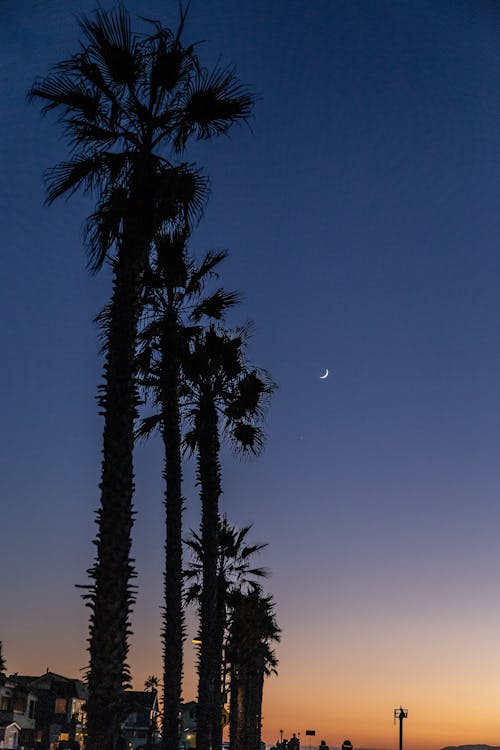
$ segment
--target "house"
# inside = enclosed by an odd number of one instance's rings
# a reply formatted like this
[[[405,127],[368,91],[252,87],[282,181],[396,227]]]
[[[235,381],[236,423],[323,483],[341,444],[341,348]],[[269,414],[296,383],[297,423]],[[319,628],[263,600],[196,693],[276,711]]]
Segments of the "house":
[[[28,746],[40,750],[58,750],[59,745],[64,743],[73,744],[74,747],[83,747],[85,718],[84,709],[87,696],[87,685],[81,680],[67,677],[48,671],[40,676],[12,675],[8,678],[19,687],[29,691],[36,699],[33,721],[34,739],[34,744]]]
[[[190,701],[181,705],[180,714],[181,712],[181,747],[185,750],[196,747],[197,715],[197,701]]]
[[[12,748],[20,750],[33,750],[35,743],[35,714],[37,702],[36,693],[27,686],[19,683],[13,678],[0,674],[0,748]]]
[[[159,740],[159,736],[157,726],[157,720],[159,715],[157,694],[157,690],[145,691],[135,691],[131,690],[125,692],[125,697],[128,713],[127,717],[122,724],[122,735],[126,740],[130,750],[139,750],[154,747]]]

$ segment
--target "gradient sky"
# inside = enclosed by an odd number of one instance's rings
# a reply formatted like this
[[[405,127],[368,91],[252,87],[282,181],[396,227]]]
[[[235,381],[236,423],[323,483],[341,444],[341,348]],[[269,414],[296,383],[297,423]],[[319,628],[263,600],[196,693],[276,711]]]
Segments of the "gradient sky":
[[[274,594],[283,635],[278,676],[266,682],[263,738],[313,729],[333,747],[349,736],[355,747],[397,748],[393,709],[403,704],[410,711],[404,731],[408,750],[430,750],[457,743],[500,743],[500,523],[498,458],[500,447],[500,334],[498,177],[499,4],[489,0],[192,0],[185,40],[202,40],[202,60],[232,65],[259,96],[251,128],[235,127],[229,137],[189,151],[211,177],[212,195],[191,247],[197,254],[215,246],[231,249],[222,280],[245,295],[234,321],[255,321],[251,358],[271,371],[279,386],[267,419],[267,447],[260,460],[242,463],[225,454],[223,509],[234,523],[254,522],[253,540],[270,543],[260,561],[274,571],[267,588]],[[34,674],[49,669],[76,677],[86,661],[87,614],[74,583],[84,583],[93,554],[102,426],[94,401],[101,370],[93,318],[109,295],[109,275],[87,276],[80,229],[92,203],[80,196],[45,208],[42,173],[68,153],[57,126],[24,100],[33,79],[77,47],[76,12],[94,9],[89,0],[1,0],[2,116],[0,121],[2,264],[0,295],[2,330],[2,558],[0,632],[9,671]],[[136,687],[161,670],[159,643],[163,530],[160,445],[156,442],[138,447],[134,547],[140,590],[134,614],[130,658]],[[129,1],[130,11],[175,25],[177,4],[172,0]],[[198,526],[198,503],[188,464],[186,528]],[[194,698],[193,653],[188,640],[185,699]],[[318,379],[327,366],[331,377]]]

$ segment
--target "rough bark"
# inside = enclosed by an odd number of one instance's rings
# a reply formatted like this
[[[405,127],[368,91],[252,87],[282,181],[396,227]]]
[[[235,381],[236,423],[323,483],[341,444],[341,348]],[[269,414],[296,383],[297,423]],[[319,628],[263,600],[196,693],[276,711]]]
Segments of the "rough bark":
[[[180,413],[179,396],[180,372],[177,329],[175,313],[171,311],[164,319],[164,331],[162,339],[162,373],[161,396],[163,416],[162,431],[165,453],[164,477],[166,482],[165,497],[165,509],[166,529],[164,587],[165,605],[163,634],[163,693],[164,715],[162,729],[162,750],[178,750],[180,737],[178,715],[181,701],[183,660],[184,618],[182,603],[183,591],[182,564],[182,514],[183,510]]]
[[[216,408],[212,399],[208,393],[201,401],[197,427],[199,438],[198,463],[198,479],[201,489],[201,500],[202,510],[201,531],[203,550],[203,565],[200,619],[201,648],[200,653],[198,695],[197,750],[213,750],[213,719],[218,702],[217,694],[220,690],[220,664],[217,659],[217,583],[218,533],[219,516],[218,507],[221,490],[219,455],[220,446]]]
[[[133,514],[132,500],[134,488],[133,460],[134,430],[137,402],[135,375],[135,351],[143,271],[151,240],[152,204],[147,178],[148,162],[145,157],[131,179],[131,197],[124,222],[122,239],[114,269],[114,282],[108,323],[104,382],[101,387],[100,404],[104,418],[100,507],[97,513],[96,562],[89,572],[94,582],[88,597],[91,610],[89,644],[90,663],[88,674],[87,728],[88,732],[87,750],[118,750],[121,741],[120,728],[125,712],[123,697],[130,680],[127,662],[131,610],[134,600],[131,582],[135,574],[130,555]]]

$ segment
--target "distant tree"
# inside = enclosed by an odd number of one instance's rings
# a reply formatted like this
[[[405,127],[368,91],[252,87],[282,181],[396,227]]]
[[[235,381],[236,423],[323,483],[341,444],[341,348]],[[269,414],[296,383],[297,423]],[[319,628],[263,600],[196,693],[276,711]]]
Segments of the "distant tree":
[[[226,256],[226,252],[209,252],[198,265],[187,254],[185,233],[178,232],[171,234],[163,234],[155,240],[156,252],[145,295],[146,303],[139,358],[141,382],[152,397],[156,407],[154,414],[142,420],[138,430],[138,437],[147,437],[155,428],[160,430],[164,447],[165,506],[166,531],[165,542],[164,598],[162,638],[163,649],[164,717],[162,735],[165,749],[173,730],[172,724],[174,717],[178,728],[177,716],[179,708],[183,658],[184,627],[182,561],[182,435],[181,431],[183,396],[183,364],[188,352],[190,339],[199,328],[199,324],[203,319],[220,320],[226,311],[237,299],[236,295],[219,289],[211,294],[204,293],[208,280],[216,275],[216,268]]]
[[[106,257],[113,257],[113,291],[107,317],[104,377],[100,400],[104,421],[100,508],[97,513],[96,562],[89,571],[93,583],[85,597],[91,610],[89,647],[88,750],[116,750],[124,709],[123,693],[130,679],[127,663],[130,613],[134,598],[130,580],[135,576],[130,555],[134,480],[132,459],[137,398],[135,378],[135,349],[143,279],[154,234],[162,224],[189,220],[188,211],[202,206],[203,185],[187,164],[172,165],[171,157],[182,153],[189,138],[206,139],[227,131],[231,124],[249,117],[253,99],[229,71],[203,71],[192,46],[183,46],[180,41],[185,19],[183,13],[176,33],[155,22],[149,35],[132,32],[130,16],[122,6],[113,11],[96,10],[92,17],[82,17],[80,24],[83,37],[79,51],[56,66],[50,75],[35,82],[28,97],[45,102],[43,112],[57,111],[72,149],[72,157],[48,172],[48,202],[82,189],[97,195],[96,209],[88,221],[86,235],[91,270],[98,271]],[[169,739],[168,750],[177,750],[177,727]]]
[[[235,591],[230,596],[230,616],[228,650],[228,657],[230,664],[230,750],[261,750],[261,721],[264,677],[275,672],[278,663],[271,644],[280,640],[280,629],[277,624],[272,596],[265,596],[259,586],[247,592]]]
[[[194,338],[191,348],[191,354],[184,366],[186,392],[189,403],[188,414],[192,428],[186,435],[186,443],[191,450],[196,451],[197,473],[201,499],[201,526],[200,537],[203,550],[203,566],[200,602],[200,633],[201,641],[199,666],[197,737],[197,750],[210,750],[217,745],[214,727],[220,723],[220,661],[217,569],[219,546],[219,499],[222,491],[220,455],[221,431],[232,440],[235,449],[242,452],[257,453],[263,445],[261,424],[263,404],[275,387],[266,372],[250,368],[246,360],[247,330],[228,332],[211,325]]]
[[[5,673],[6,669],[6,664],[5,660],[3,656],[3,644],[1,640],[0,642],[0,674],[1,674]]]
[[[156,676],[152,675],[151,675],[146,678],[146,679],[144,683],[144,690],[152,692],[157,691],[159,684],[159,680]]]
[[[252,566],[252,557],[267,546],[266,544],[247,544],[246,538],[253,525],[247,525],[240,529],[229,523],[227,516],[222,516],[219,528],[219,544],[217,582],[217,635],[216,639],[217,661],[222,667],[220,679],[220,695],[219,704],[212,731],[216,748],[222,744],[222,727],[220,719],[225,700],[226,682],[226,659],[224,642],[226,637],[227,614],[230,596],[235,590],[248,590],[257,586],[255,579],[267,577],[268,572],[265,568]],[[203,548],[201,536],[193,531],[186,542],[192,553],[192,558],[184,573],[189,585],[186,592],[187,602],[200,602],[203,570]]]
[[[157,712],[152,710],[151,713],[148,731],[148,739],[147,748],[150,750],[154,747],[155,739],[157,732]],[[159,686],[159,679],[153,675],[149,675],[144,682],[144,689],[149,692],[156,698]]]

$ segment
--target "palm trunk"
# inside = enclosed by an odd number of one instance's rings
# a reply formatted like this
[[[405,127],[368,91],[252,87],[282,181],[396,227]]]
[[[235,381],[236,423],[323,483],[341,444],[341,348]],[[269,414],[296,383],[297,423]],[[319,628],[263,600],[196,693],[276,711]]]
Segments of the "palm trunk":
[[[263,690],[264,684],[264,671],[261,669],[256,677],[256,696],[255,715],[257,735],[257,746],[259,750],[261,745],[262,717]]]
[[[216,660],[219,667],[219,672],[218,689],[215,698],[214,712],[212,720],[212,728],[213,746],[218,750],[222,747],[223,730],[222,725],[222,711],[224,703],[224,695],[225,685],[223,684],[224,670],[223,662],[224,660],[224,635],[226,622],[225,581],[223,569],[223,560],[221,560],[217,586],[217,612],[216,635],[215,648],[216,646]]]
[[[132,498],[134,487],[133,465],[134,423],[137,400],[134,378],[134,357],[139,304],[140,276],[139,269],[121,258],[117,263],[111,307],[107,358],[100,402],[105,416],[101,490],[101,506],[97,513],[98,532],[96,540],[97,552],[96,562],[89,572],[94,581],[92,592],[89,596],[91,609],[89,646],[90,664],[88,677],[89,695],[87,707],[88,750],[115,750],[120,733],[123,691],[130,679],[126,662],[128,651],[129,617],[134,598],[129,581],[135,576],[130,557],[131,532],[133,521]]]
[[[260,714],[258,705],[259,701],[259,686],[258,675],[254,666],[247,675],[246,706],[245,716],[246,736],[246,747],[250,750],[260,750]]]
[[[231,672],[230,716],[230,750],[248,750],[245,743],[245,733],[246,683],[244,671],[239,665],[232,665]]]
[[[135,375],[135,352],[143,271],[150,244],[152,202],[148,187],[146,159],[132,178],[131,197],[123,229],[123,238],[116,263],[107,342],[107,352],[100,401],[104,420],[100,507],[97,512],[96,561],[89,573],[94,582],[87,597],[91,609],[89,646],[90,662],[88,676],[87,727],[88,733],[87,750],[116,750],[120,743],[120,730],[125,712],[123,694],[130,681],[129,669],[126,662],[129,648],[130,614],[134,600],[130,581],[135,575],[130,556],[133,519],[132,499],[134,488],[133,460],[134,430],[137,402]]]
[[[183,657],[184,621],[182,602],[183,589],[182,568],[182,513],[183,509],[182,486],[181,439],[179,393],[180,373],[177,330],[175,314],[172,310],[164,319],[164,333],[162,343],[162,374],[161,395],[163,416],[162,423],[162,430],[165,452],[165,463],[164,476],[166,484],[165,496],[166,526],[164,587],[165,602],[163,634],[163,678],[164,690],[163,697],[164,713],[162,729],[162,750],[178,750],[180,737],[178,716],[181,702]]]
[[[218,506],[221,488],[219,452],[220,448],[217,413],[213,400],[210,395],[205,395],[200,406],[197,428],[199,439],[198,462],[198,479],[201,489],[201,504],[202,508],[201,531],[202,543],[204,551],[200,619],[201,646],[199,668],[197,732],[197,750],[215,750],[213,734],[213,718],[218,701],[217,694],[220,690],[220,665],[217,659],[217,572],[219,521]]]

